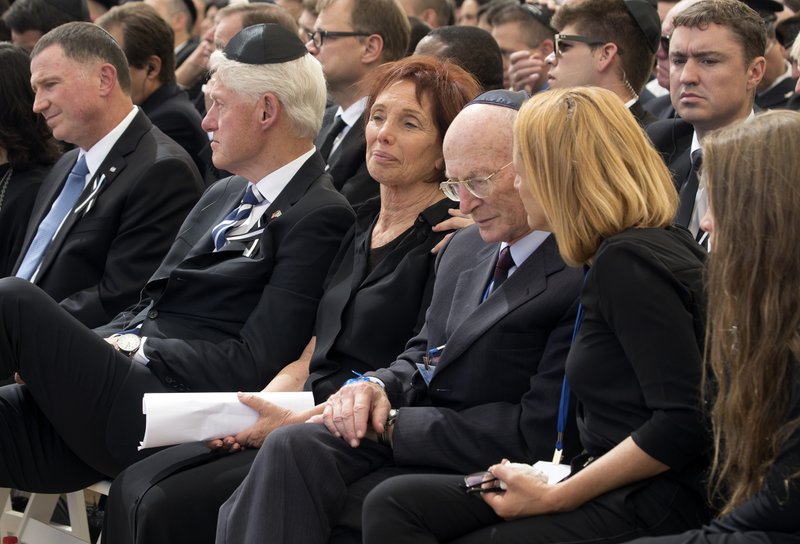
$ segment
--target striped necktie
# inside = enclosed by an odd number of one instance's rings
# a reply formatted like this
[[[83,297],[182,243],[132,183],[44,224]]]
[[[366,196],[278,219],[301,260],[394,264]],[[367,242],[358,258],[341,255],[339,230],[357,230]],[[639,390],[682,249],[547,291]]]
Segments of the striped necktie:
[[[219,251],[225,244],[226,240],[226,233],[232,229],[240,226],[246,222],[249,217],[253,207],[262,200],[255,195],[252,184],[249,184],[244,194],[241,204],[227,215],[223,220],[213,228],[211,234],[215,247],[215,251]]]

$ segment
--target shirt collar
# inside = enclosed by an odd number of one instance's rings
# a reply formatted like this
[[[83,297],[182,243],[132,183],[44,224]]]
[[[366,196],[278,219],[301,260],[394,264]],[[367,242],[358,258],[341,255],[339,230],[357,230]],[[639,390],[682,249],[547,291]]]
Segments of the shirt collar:
[[[135,105],[122,121],[95,144],[90,149],[85,151],[86,161],[89,172],[89,179],[94,176],[113,147],[132,122],[138,112],[138,108]],[[81,153],[85,152],[81,149]]]
[[[278,196],[309,158],[316,152],[316,148],[312,146],[312,148],[295,159],[270,173],[255,184],[254,191],[263,197],[267,204],[271,204]]]
[[[698,137],[695,131],[693,131],[693,135],[692,142],[690,150],[690,154],[697,150],[703,148],[699,141]],[[754,118],[756,113],[752,109],[749,115],[743,122],[748,122]]]
[[[510,250],[514,263],[515,267],[521,266],[539,247],[547,238],[552,233],[545,231],[541,231],[535,230],[515,242],[510,246]],[[502,241],[500,250],[510,245]]]
[[[366,108],[368,97],[362,97],[345,110],[343,110],[340,105],[337,110],[336,115],[341,117],[348,126],[348,127],[352,127],[361,117]]]

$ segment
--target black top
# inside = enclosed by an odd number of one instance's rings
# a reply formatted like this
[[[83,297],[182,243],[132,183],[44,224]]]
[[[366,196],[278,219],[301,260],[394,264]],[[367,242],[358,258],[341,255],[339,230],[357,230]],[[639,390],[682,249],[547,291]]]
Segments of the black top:
[[[9,164],[0,165],[0,212],[0,278],[11,274],[19,255],[35,200],[42,181],[51,167],[47,166],[36,166],[23,171],[13,170],[3,193],[3,179],[8,170]]]
[[[635,544],[796,544],[800,533],[800,482],[797,477],[789,478],[800,470],[800,430],[796,430],[786,441],[771,467],[760,490],[752,497],[738,506],[729,514],[716,520],[700,529],[677,535],[658,538],[636,540]],[[789,420],[794,420],[800,417],[800,374],[795,371]]]
[[[392,243],[393,248],[372,271],[368,270],[371,235],[380,207],[378,198],[366,202],[359,208],[356,224],[344,238],[339,254],[332,264],[318,311],[316,325],[317,344],[310,365],[310,375],[305,387],[314,392],[316,402],[322,402],[348,379],[354,377],[352,370],[362,373],[388,365],[402,352],[407,341],[421,329],[432,294],[434,258],[430,251],[447,233],[431,231],[433,226],[450,217],[447,210],[456,204],[445,199],[429,207],[420,214],[413,226]]]
[[[707,428],[699,414],[702,350],[705,324],[705,296],[703,288],[703,264],[705,253],[684,228],[671,227],[666,229],[630,229],[606,239],[599,248],[581,294],[584,315],[580,330],[567,361],[567,378],[580,402],[577,412],[581,443],[588,453],[595,457],[605,453],[629,436],[649,455],[669,466],[679,479],[701,491],[699,471],[709,444]]]

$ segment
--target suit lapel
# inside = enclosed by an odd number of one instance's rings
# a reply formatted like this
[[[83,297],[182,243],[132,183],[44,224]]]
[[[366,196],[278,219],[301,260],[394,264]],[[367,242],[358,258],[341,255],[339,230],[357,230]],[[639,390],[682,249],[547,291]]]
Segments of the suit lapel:
[[[92,194],[95,181],[99,184],[94,198],[99,199],[102,194],[114,181],[127,166],[127,156],[135,151],[141,139],[150,129],[152,125],[143,112],[139,110],[131,123],[108,153],[89,183],[78,199],[75,208],[79,207]],[[91,210],[76,213],[72,211],[67,215],[62,225],[43,258],[38,278],[42,278],[49,267],[56,258],[71,229],[86,215],[91,215]]]
[[[548,276],[564,268],[564,264],[557,256],[558,251],[552,234],[541,245],[503,284],[502,286],[482,303],[475,307],[475,298],[481,299],[494,267],[497,257],[497,244],[493,245],[493,258],[485,259],[475,268],[465,272],[468,276],[464,280],[464,293],[459,293],[461,289],[458,285],[454,298],[453,308],[464,313],[467,317],[448,335],[447,347],[442,355],[437,372],[458,358],[472,344],[481,337],[500,320],[520,306],[529,302],[545,290]],[[466,293],[468,289],[473,289],[471,296]],[[475,308],[472,312],[466,312],[469,307]]]

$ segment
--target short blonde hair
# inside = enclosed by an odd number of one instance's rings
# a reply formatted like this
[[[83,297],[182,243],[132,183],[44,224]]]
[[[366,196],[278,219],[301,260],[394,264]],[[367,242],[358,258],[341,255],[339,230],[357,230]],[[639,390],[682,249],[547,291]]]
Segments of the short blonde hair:
[[[515,123],[515,149],[522,162],[522,171],[534,197],[538,199],[558,242],[560,252],[565,261],[573,265],[585,264],[593,256],[604,239],[632,227],[666,227],[672,222],[677,206],[677,193],[665,164],[631,114],[615,94],[600,88],[584,87],[549,91],[536,95],[524,104]]]

